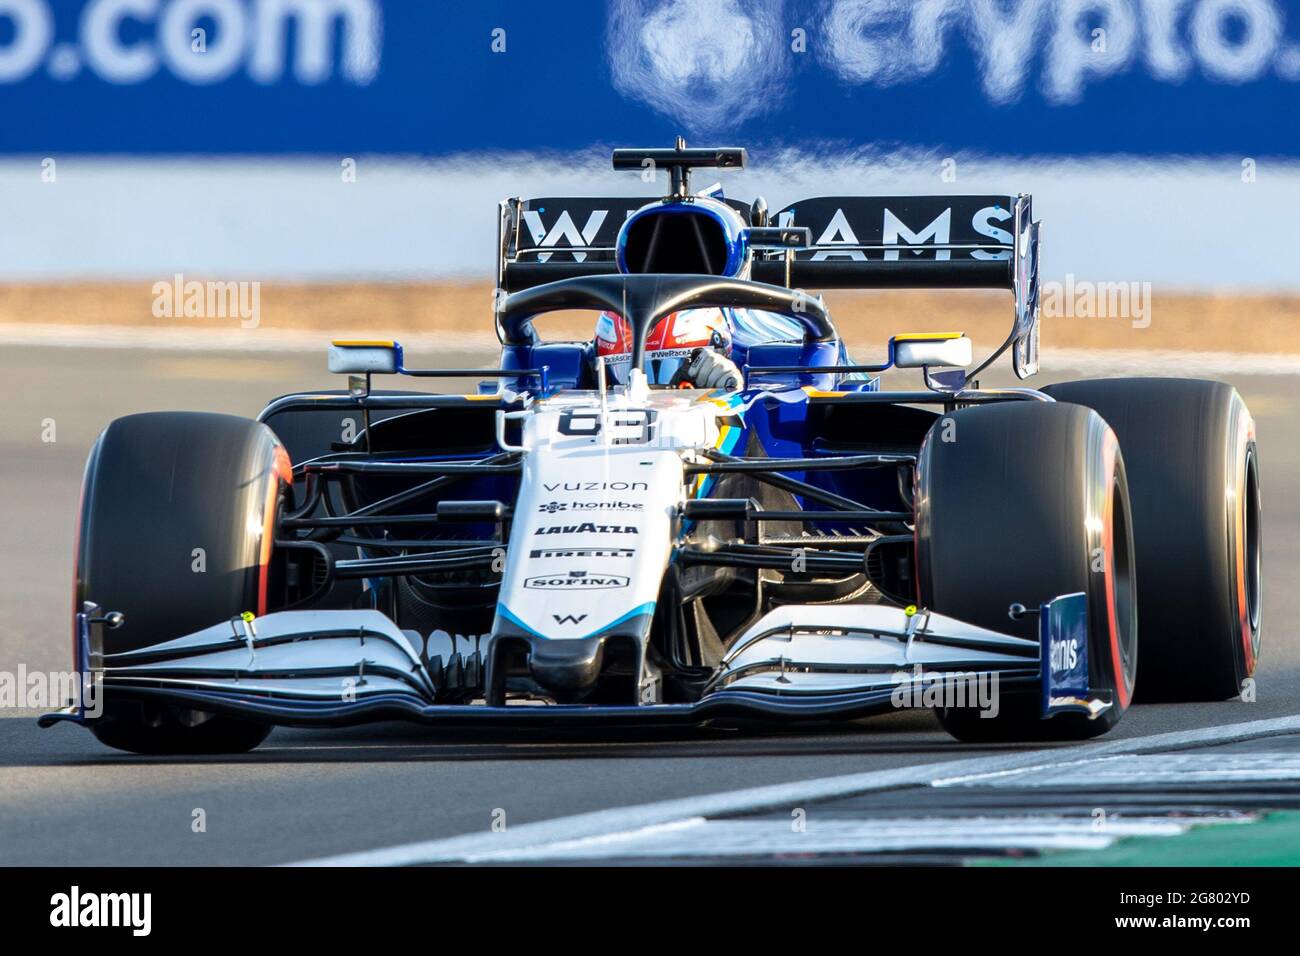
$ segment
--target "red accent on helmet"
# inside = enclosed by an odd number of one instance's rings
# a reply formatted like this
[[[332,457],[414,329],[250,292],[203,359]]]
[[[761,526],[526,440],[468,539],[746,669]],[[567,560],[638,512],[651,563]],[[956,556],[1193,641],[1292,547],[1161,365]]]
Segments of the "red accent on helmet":
[[[655,384],[669,384],[677,369],[686,363],[695,349],[713,347],[730,354],[731,336],[729,323],[721,308],[685,309],[664,317],[651,330],[646,343],[646,369],[649,380]],[[630,323],[626,319],[606,311],[598,319],[595,339],[597,354],[604,358],[630,355],[632,348],[632,335]],[[609,365],[616,381],[623,381],[626,367],[614,362]]]

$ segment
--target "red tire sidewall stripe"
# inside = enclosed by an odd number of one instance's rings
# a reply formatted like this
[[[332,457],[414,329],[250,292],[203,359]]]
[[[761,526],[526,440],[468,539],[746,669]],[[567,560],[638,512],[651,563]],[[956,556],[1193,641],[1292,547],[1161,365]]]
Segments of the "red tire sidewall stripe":
[[[266,478],[267,487],[264,505],[262,535],[259,547],[259,559],[257,616],[267,613],[269,590],[269,565],[273,547],[277,506],[282,486],[292,484],[292,466],[287,452],[282,444],[276,442],[274,446],[274,456]]]
[[[928,523],[924,511],[924,505],[922,466],[926,456],[933,429],[926,434],[918,451],[913,473],[913,565],[915,600],[918,606],[925,606],[926,599],[932,599],[933,595],[922,594],[922,545],[924,538],[922,531],[923,522]]]
[[[1115,572],[1114,489],[1117,463],[1118,441],[1113,430],[1107,427],[1103,444],[1103,471],[1106,477],[1104,496],[1101,506],[1101,546],[1103,550],[1103,572],[1106,615],[1112,670],[1112,677],[1118,705],[1121,711],[1126,710],[1130,704],[1132,689],[1126,678],[1119,640],[1120,632],[1117,613]]]
[[[1233,455],[1229,465],[1235,469],[1239,460],[1242,468],[1232,519],[1235,532],[1235,581],[1240,631],[1244,652],[1245,676],[1250,676],[1255,669],[1256,659],[1254,644],[1254,631],[1250,619],[1246,567],[1246,514],[1249,473],[1246,467],[1246,453],[1257,439],[1254,419],[1243,409],[1239,419],[1232,447]]]

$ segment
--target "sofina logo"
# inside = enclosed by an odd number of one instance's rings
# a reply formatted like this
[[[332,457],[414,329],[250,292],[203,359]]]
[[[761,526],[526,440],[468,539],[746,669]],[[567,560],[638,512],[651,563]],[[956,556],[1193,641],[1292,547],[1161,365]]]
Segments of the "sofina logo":
[[[571,571],[563,574],[535,576],[526,579],[524,587],[532,589],[563,590],[596,590],[624,588],[628,586],[629,578],[625,576],[589,573],[585,571]]]

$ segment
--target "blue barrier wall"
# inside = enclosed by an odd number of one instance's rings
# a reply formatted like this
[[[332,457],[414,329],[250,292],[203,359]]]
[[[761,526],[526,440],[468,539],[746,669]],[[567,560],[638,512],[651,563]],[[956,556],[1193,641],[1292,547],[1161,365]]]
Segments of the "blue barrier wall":
[[[1198,155],[1300,157],[1300,5],[1292,0],[748,0],[569,0],[546,3],[496,0],[0,0],[0,152],[14,154],[446,154],[487,150],[569,149],[600,144],[665,144],[679,131],[699,141],[721,137],[755,147],[914,147],[1022,155]]]

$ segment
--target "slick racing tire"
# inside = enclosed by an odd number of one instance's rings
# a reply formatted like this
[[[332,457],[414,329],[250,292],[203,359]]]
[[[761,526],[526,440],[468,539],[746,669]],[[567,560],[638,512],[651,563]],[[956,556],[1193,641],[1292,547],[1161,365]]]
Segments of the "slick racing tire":
[[[920,603],[925,608],[995,631],[1038,640],[1038,615],[1012,620],[1008,611],[1014,603],[1033,609],[1056,596],[1082,592],[1087,596],[1089,685],[1110,697],[1111,706],[1092,719],[1081,713],[1064,713],[1042,720],[1039,686],[999,689],[997,716],[983,716],[977,708],[940,709],[939,721],[950,734],[964,741],[1081,740],[1102,734],[1120,719],[1133,695],[1138,654],[1132,534],[1124,463],[1115,434],[1098,414],[1078,405],[1026,402],[967,408],[941,417],[929,432],[919,455],[916,483],[916,553]]]
[[[1230,385],[1209,381],[1139,378],[1070,382],[1044,388],[1058,400],[1086,406],[1099,412],[1117,433],[1128,471],[1139,583],[1136,594],[1143,635],[1138,701],[1209,701],[1238,696],[1259,655],[1262,596],[1262,561],[1259,462],[1254,422],[1241,396]]]
[[[275,517],[283,485],[292,479],[289,459],[268,427],[243,418],[205,413],[164,412],[134,415],[115,420],[98,438],[90,453],[85,474],[76,552],[75,609],[93,601],[104,612],[122,612],[125,621],[115,629],[96,627],[103,645],[92,648],[92,657],[132,650],[192,633],[248,611],[260,614],[267,610],[269,564]],[[105,694],[103,715],[91,723],[94,734],[108,746],[136,753],[234,753],[254,749],[269,733],[269,725],[135,698],[115,699],[111,690]]]

